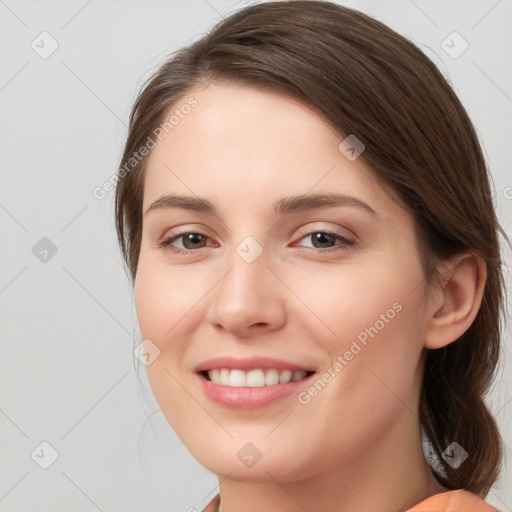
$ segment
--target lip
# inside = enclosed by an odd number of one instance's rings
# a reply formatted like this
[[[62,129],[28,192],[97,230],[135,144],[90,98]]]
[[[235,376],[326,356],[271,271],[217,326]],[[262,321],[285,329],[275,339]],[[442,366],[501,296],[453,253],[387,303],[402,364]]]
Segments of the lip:
[[[240,369],[245,371],[249,371],[255,369],[267,369],[274,368],[279,370],[304,371],[309,372],[316,371],[316,369],[274,358],[255,356],[248,358],[236,358],[229,356],[215,358],[205,361],[197,366],[194,370],[197,373],[206,371],[217,368],[220,369],[224,368],[231,369]]]
[[[200,374],[197,374],[202,389],[207,397],[221,405],[234,409],[249,409],[262,407],[281,398],[298,393],[300,389],[309,383],[315,373],[313,373],[298,381],[276,384],[276,385],[257,387],[235,387],[220,385],[213,383]]]
[[[219,357],[203,362],[195,368],[196,375],[199,380],[199,384],[205,395],[216,403],[232,409],[249,409],[263,407],[279,399],[298,393],[301,388],[308,386],[316,371],[305,366],[272,358],[255,356],[251,358],[239,359],[231,357]],[[266,369],[273,368],[281,370],[304,371],[311,373],[301,380],[267,386],[255,387],[234,387],[216,384],[205,377],[204,372],[216,368],[238,369],[249,371],[255,369]]]

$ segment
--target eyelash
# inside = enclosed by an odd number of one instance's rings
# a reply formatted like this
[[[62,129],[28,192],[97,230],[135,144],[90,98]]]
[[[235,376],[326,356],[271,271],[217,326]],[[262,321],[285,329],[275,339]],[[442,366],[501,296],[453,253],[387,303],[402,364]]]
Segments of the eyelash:
[[[316,230],[318,231],[303,232],[299,233],[301,236],[300,240],[309,236],[320,233],[329,235],[341,240],[341,243],[333,247],[325,249],[309,248],[320,253],[333,252],[333,251],[346,249],[356,246],[356,241],[348,239],[338,233],[324,230]],[[196,252],[200,249],[206,248],[204,246],[197,249],[181,249],[170,245],[176,240],[187,235],[192,234],[200,235],[207,238],[207,236],[199,232],[191,231],[169,236],[165,238],[158,243],[158,246],[166,250],[179,254],[190,254]]]

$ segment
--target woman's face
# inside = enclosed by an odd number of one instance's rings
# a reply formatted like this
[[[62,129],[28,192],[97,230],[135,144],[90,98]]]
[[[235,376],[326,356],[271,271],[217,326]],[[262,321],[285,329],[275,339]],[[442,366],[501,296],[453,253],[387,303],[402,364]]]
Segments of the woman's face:
[[[172,107],[183,114],[151,152],[144,184],[142,240],[135,287],[136,307],[141,333],[152,353],[160,354],[146,367],[153,392],[167,420],[194,456],[213,473],[236,479],[294,481],[361,460],[388,440],[410,431],[418,437],[416,409],[422,373],[421,356],[427,323],[424,276],[415,244],[413,217],[389,197],[356,151],[338,148],[343,139],[309,107],[280,94],[237,85],[217,83],[190,93],[198,103],[192,108],[179,109],[189,98]],[[210,370],[211,382],[201,370]]]

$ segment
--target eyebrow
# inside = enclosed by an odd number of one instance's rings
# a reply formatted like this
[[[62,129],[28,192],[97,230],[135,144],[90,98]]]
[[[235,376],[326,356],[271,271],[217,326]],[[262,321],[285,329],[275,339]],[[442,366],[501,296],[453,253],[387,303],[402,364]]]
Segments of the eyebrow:
[[[284,214],[326,207],[341,206],[349,206],[361,208],[378,217],[376,211],[363,201],[353,196],[341,194],[326,194],[308,195],[306,194],[282,198],[276,201],[273,205],[272,209],[274,214]],[[172,208],[179,208],[194,211],[201,213],[217,215],[218,213],[214,205],[209,201],[203,198],[171,194],[160,197],[149,206],[144,215],[146,215],[151,211]]]

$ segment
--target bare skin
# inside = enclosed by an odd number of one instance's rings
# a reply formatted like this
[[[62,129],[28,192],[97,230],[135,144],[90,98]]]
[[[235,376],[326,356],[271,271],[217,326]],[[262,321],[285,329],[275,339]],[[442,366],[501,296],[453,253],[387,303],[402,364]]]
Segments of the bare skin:
[[[219,82],[190,92],[199,104],[152,149],[144,185],[144,211],[165,194],[205,198],[216,207],[216,215],[175,207],[151,209],[144,217],[140,257],[135,286],[136,307],[142,338],[152,340],[161,354],[147,369],[153,392],[170,425],[199,462],[219,477],[222,512],[297,512],[320,510],[327,512],[400,512],[445,489],[434,479],[423,453],[417,414],[425,349],[436,349],[456,340],[471,324],[481,303],[486,267],[479,258],[464,254],[442,265],[443,281],[428,291],[417,249],[413,218],[409,212],[390,198],[361,158],[351,161],[337,148],[343,138],[310,108],[281,94]],[[347,363],[319,393],[300,402],[296,393],[252,409],[228,408],[205,396],[194,367],[210,358],[221,356],[247,357],[266,356],[313,368],[320,378],[341,355]],[[276,213],[272,211],[273,203],[284,197],[335,193],[355,197],[373,209],[350,204]],[[241,257],[236,248],[250,235],[263,250],[251,264]],[[251,468],[242,463],[236,453],[250,441],[262,455]],[[360,334],[373,325],[378,332],[352,356],[344,357]],[[336,233],[322,236],[320,245],[312,233]],[[199,233],[192,241],[185,239],[184,233]],[[168,246],[162,247],[158,242],[175,237]]]

